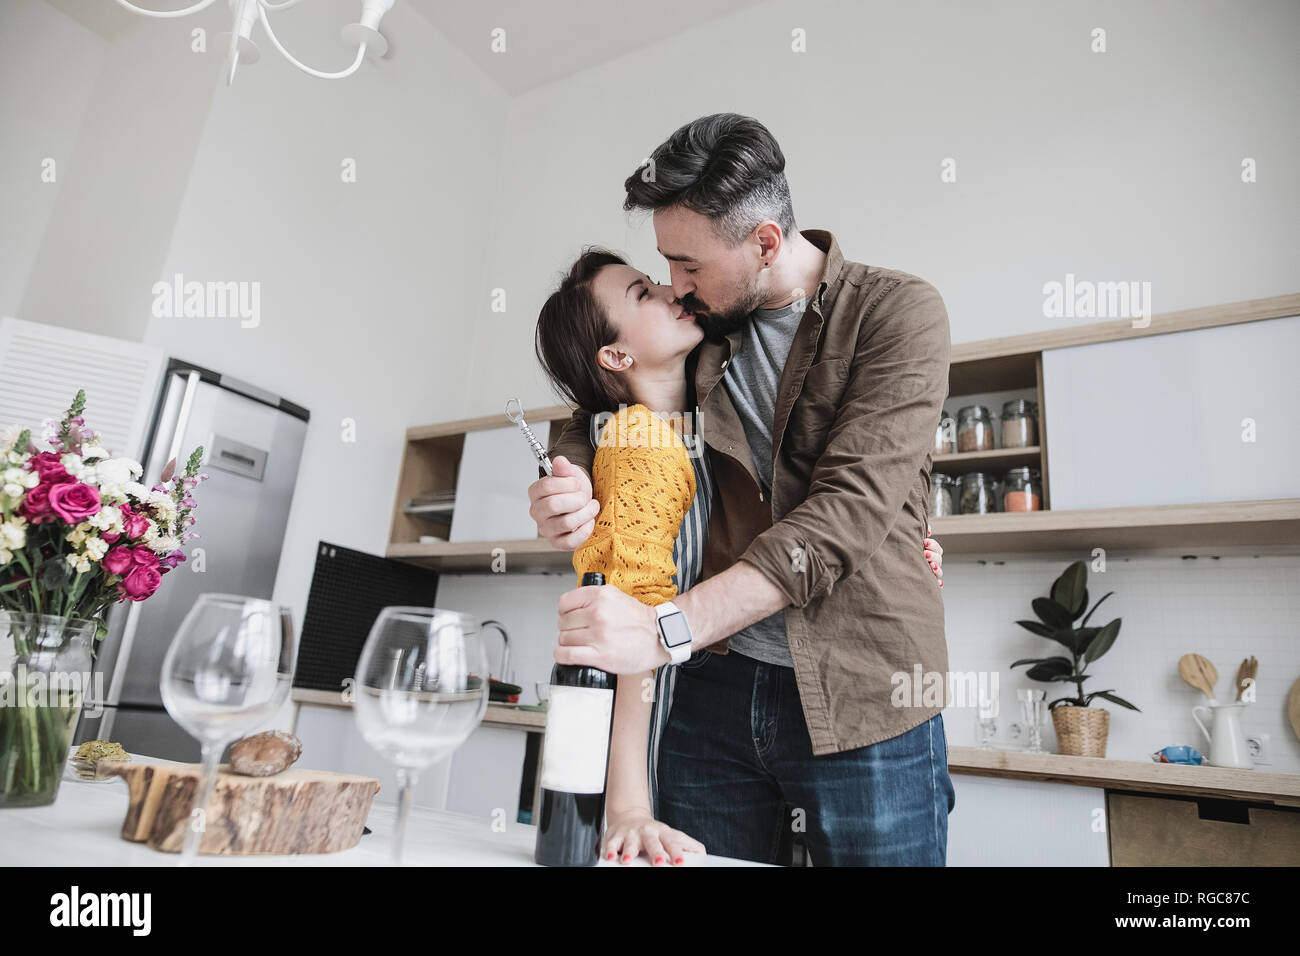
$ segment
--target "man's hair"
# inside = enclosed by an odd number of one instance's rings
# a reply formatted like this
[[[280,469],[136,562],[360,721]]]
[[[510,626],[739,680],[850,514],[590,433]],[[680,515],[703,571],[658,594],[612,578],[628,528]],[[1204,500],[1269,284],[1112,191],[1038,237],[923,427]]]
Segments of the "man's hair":
[[[589,412],[615,411],[623,404],[631,404],[631,393],[625,378],[601,366],[596,359],[599,348],[617,341],[617,331],[595,297],[592,283],[600,269],[608,265],[627,265],[626,259],[601,247],[587,247],[540,310],[535,333],[535,354],[549,379],[566,399]]]
[[[732,113],[720,113],[701,117],[677,129],[625,182],[625,210],[643,209],[656,210],[679,205],[708,217],[720,237],[733,246],[744,240],[761,221],[774,220],[788,237],[794,233],[795,224],[783,153],[769,130],[755,119]]]

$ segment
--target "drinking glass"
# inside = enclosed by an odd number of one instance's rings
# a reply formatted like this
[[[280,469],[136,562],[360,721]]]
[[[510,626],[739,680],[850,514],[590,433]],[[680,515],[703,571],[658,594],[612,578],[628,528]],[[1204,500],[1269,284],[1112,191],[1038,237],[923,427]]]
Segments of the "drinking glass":
[[[401,865],[407,819],[420,772],[457,749],[479,725],[487,707],[489,691],[487,660],[479,624],[467,614],[434,608],[396,606],[384,608],[377,617],[359,659],[355,677],[353,708],[361,735],[368,744],[396,767],[399,799],[391,852],[393,865]]]
[[[163,660],[160,692],[168,714],[201,743],[201,769],[181,855],[182,866],[196,861],[221,755],[227,745],[273,717],[288,696],[296,660],[296,644],[289,610],[267,600],[235,595],[208,593],[200,595],[182,622]]]
[[[1040,727],[1043,719],[1045,691],[1025,688],[1017,691],[1022,717],[1027,726],[1029,742],[1027,753],[1043,753],[1042,740]]]
[[[994,694],[988,693],[981,687],[979,693],[977,705],[977,719],[979,731],[978,748],[983,749],[994,749],[993,743],[997,733],[997,719],[999,711],[999,698]]]

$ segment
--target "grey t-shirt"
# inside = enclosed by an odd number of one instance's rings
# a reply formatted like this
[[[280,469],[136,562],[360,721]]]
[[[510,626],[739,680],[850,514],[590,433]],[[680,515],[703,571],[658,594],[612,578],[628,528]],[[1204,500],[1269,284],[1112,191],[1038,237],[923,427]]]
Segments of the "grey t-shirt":
[[[755,310],[746,324],[740,347],[728,365],[723,381],[744,428],[765,499],[770,502],[773,469],[772,446],[775,406],[779,381],[790,349],[808,302],[806,297],[781,308]],[[792,667],[783,609],[730,636],[728,649],[764,662]]]

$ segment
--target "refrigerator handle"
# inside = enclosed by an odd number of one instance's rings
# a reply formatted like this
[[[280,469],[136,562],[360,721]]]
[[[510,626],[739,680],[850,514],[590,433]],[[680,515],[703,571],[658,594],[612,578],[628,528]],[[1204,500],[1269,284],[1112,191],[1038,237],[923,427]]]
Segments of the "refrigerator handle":
[[[99,732],[102,739],[111,739],[110,735],[121,697],[122,689],[139,620],[140,608],[139,602],[130,602],[115,662],[107,696],[107,704]],[[166,443],[168,453],[161,465],[179,456],[183,437],[192,410],[194,398],[202,378],[197,371],[190,371],[185,374],[185,387],[171,437]]]

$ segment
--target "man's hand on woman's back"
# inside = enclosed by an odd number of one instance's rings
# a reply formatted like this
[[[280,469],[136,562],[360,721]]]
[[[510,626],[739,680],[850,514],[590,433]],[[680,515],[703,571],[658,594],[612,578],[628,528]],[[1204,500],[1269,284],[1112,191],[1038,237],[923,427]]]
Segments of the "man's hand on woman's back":
[[[530,515],[537,525],[539,534],[558,549],[573,551],[592,534],[595,519],[599,513],[600,503],[592,498],[592,485],[589,475],[580,467],[572,464],[563,456],[557,456],[552,463],[552,476],[540,478],[529,486]]]

